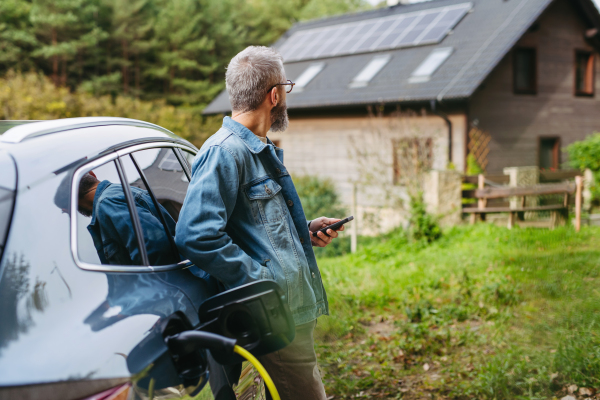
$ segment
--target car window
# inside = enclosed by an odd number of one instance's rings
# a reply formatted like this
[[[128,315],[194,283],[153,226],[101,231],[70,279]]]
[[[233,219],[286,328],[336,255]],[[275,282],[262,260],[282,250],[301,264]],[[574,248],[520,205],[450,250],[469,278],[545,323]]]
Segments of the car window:
[[[180,153],[183,157],[184,160],[187,164],[190,171],[191,172],[193,161],[195,157],[196,154],[193,153],[189,151],[180,149]]]
[[[152,192],[161,206],[165,208],[173,219],[177,222],[182,207],[189,184],[188,180],[183,167],[176,156],[174,148],[156,148],[138,151],[132,154],[137,163],[145,176]]]
[[[166,205],[173,201],[171,197],[177,198],[172,188],[156,187],[158,195],[153,186],[150,191],[146,185],[149,180],[146,171],[151,172],[148,166],[156,163],[151,159],[156,158],[155,148],[150,151],[138,156],[135,163],[131,154],[120,157],[128,183],[131,188],[135,205],[135,210],[139,219],[144,243],[150,265],[159,266],[176,264],[181,261],[174,239],[176,221],[165,206],[156,199],[165,200],[165,196],[169,196]],[[166,185],[170,184],[169,179],[161,184]],[[170,175],[172,179],[177,179],[174,175]]]
[[[92,264],[127,265],[143,265],[137,238],[126,197],[115,163],[111,161],[85,173],[73,189],[77,194],[78,199],[77,210],[77,248],[79,260]]]

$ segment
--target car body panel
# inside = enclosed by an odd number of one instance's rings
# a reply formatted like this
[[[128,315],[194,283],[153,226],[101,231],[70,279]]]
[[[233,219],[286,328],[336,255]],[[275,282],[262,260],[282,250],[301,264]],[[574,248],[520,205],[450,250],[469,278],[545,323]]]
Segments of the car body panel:
[[[88,380],[112,382],[116,379],[130,379],[131,375],[125,358],[160,320],[176,312],[182,313],[194,326],[198,324],[198,308],[203,301],[215,293],[216,288],[210,280],[197,277],[190,270],[193,266],[161,273],[108,273],[83,270],[75,265],[70,246],[70,216],[54,204],[53,198],[62,180],[83,164],[127,144],[152,141],[167,141],[186,144],[193,152],[195,147],[169,133],[144,127],[111,125],[76,129],[44,135],[18,143],[0,143],[0,151],[9,152],[16,162],[19,180],[13,218],[0,268],[0,375],[0,389],[11,387],[11,393],[24,385],[34,390],[34,385],[84,381]]]

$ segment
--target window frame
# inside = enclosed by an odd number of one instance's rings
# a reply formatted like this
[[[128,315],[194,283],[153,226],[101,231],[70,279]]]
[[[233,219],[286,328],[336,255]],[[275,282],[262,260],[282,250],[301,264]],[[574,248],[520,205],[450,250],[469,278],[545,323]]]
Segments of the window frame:
[[[178,151],[185,150],[197,155],[197,149],[180,143],[166,142],[150,142],[130,146],[100,157],[80,166],[74,171],[71,181],[70,206],[70,236],[71,253],[75,263],[80,269],[88,271],[119,273],[142,273],[163,272],[187,268],[193,265],[188,259],[175,264],[160,266],[154,266],[148,265],[146,248],[143,240],[142,229],[136,214],[131,212],[134,207],[132,191],[128,184],[123,184],[124,171],[120,159],[122,157],[126,157],[137,151],[155,148],[168,148],[173,149],[189,180],[190,174],[187,164]],[[130,212],[132,219],[140,250],[143,259],[147,265],[137,266],[128,266],[93,264],[79,260],[77,234],[78,234],[77,219],[78,185],[83,175],[93,169],[110,162],[114,163],[123,187],[127,187],[125,194]],[[149,190],[149,194],[155,200],[153,195]]]
[[[576,49],[574,52],[574,62],[573,69],[574,73],[573,80],[574,88],[573,92],[576,97],[595,97],[595,72],[596,56],[594,52],[592,51],[580,49]],[[577,62],[579,54],[586,54],[592,58],[591,77],[591,92],[587,92],[578,90],[577,85]]]
[[[520,94],[529,95],[537,95],[538,89],[538,58],[537,49],[534,47],[518,47],[513,50],[512,56],[513,70],[513,94],[522,95]],[[533,52],[533,87],[528,89],[521,89],[517,88],[517,76],[518,72],[517,61],[517,53],[520,51],[529,51]]]
[[[560,150],[561,146],[561,136],[538,136],[538,140],[537,163],[538,167],[541,171],[541,162],[540,164],[541,159],[542,141],[545,140],[552,139],[556,141],[555,147],[553,150],[553,164],[555,160],[556,167],[549,167],[552,169],[559,170],[561,163],[561,156],[560,158],[561,152]]]
[[[432,137],[408,137],[406,138],[396,138],[392,139],[392,152],[393,150],[392,158],[393,156],[392,165],[392,173],[393,175],[392,184],[397,186],[401,186],[401,182],[402,172],[400,168],[400,163],[398,155],[398,151],[400,147],[400,143],[404,141],[408,143],[412,146],[416,145],[420,145],[419,140],[424,138],[424,142],[427,149],[428,157],[431,164],[428,168],[433,169],[435,147],[434,138]]]

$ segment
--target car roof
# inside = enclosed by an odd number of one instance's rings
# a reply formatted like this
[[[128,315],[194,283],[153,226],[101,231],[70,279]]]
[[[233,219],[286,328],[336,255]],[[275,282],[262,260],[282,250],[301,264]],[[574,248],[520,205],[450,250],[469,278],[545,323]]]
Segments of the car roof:
[[[132,144],[156,141],[173,142],[195,147],[166,129],[154,124],[132,119],[108,117],[85,117],[77,118],[33,122],[19,121],[0,121],[0,133],[2,125],[13,124],[0,137],[0,148],[9,152],[16,162],[19,176],[18,187],[22,188],[39,181],[49,174],[56,174],[101,155]]]

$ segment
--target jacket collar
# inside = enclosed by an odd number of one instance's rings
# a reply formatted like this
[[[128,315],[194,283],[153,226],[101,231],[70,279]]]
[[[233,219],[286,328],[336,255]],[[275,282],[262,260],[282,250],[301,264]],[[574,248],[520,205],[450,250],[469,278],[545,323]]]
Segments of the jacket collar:
[[[255,134],[243,125],[235,121],[231,117],[225,116],[223,122],[223,127],[227,129],[233,133],[241,139],[251,152],[255,153],[259,153],[265,149],[268,146],[262,142]],[[272,143],[268,138],[268,143],[272,145]]]
[[[110,185],[111,185],[111,181],[105,180],[98,184],[94,197],[92,208],[93,212],[92,213],[92,220],[91,220],[89,225],[91,226],[95,225],[96,221],[96,207],[99,199],[105,189]]]

